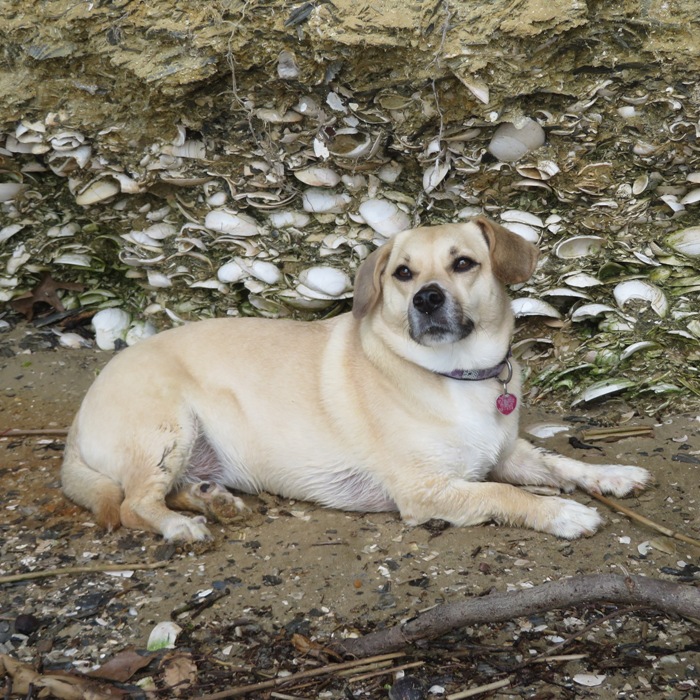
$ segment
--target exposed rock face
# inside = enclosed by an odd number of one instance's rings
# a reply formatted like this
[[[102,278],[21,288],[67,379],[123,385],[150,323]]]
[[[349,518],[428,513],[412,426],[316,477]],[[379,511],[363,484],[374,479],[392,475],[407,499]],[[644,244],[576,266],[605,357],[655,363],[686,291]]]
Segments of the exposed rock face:
[[[137,316],[171,319],[245,313],[273,315],[341,310],[352,293],[346,279],[370,250],[402,227],[487,213],[540,244],[543,260],[531,285],[519,290],[521,312],[595,326],[595,342],[584,345],[561,330],[557,362],[569,367],[587,366],[604,379],[617,368],[622,349],[636,339],[653,340],[651,353],[672,344],[696,343],[700,322],[690,316],[698,289],[697,257],[676,254],[665,242],[667,234],[682,231],[687,250],[694,249],[700,193],[700,87],[700,31],[696,0],[492,0],[488,2],[406,0],[289,2],[283,0],[110,2],[4,0],[0,28],[0,300],[26,299],[47,270],[59,281],[84,284],[84,291],[61,290],[66,308],[120,306]],[[614,285],[627,278],[646,278],[656,286],[646,295],[672,297],[662,318],[638,296],[619,302]],[[636,387],[648,346],[623,356],[630,369],[613,387]],[[571,388],[571,380],[550,373],[550,386]],[[684,352],[665,352],[664,360],[683,366]],[[316,279],[333,281],[327,289],[307,284]],[[523,144],[526,125],[534,140]]]

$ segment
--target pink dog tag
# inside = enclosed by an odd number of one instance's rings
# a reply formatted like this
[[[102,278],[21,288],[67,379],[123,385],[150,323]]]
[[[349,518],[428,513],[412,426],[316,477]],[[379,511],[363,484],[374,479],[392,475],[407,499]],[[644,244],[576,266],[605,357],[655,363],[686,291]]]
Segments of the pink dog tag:
[[[506,392],[498,396],[496,402],[497,411],[504,415],[508,415],[515,410],[517,403],[517,399],[515,395],[510,394]]]

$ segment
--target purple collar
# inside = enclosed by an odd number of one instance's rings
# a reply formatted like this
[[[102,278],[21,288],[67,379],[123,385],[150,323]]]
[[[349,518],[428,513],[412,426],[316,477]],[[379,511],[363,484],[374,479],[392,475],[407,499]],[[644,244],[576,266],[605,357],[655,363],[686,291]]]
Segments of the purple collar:
[[[462,381],[479,381],[497,377],[507,368],[508,374],[505,380],[501,380],[506,387],[512,377],[512,367],[509,359],[511,355],[510,349],[505,359],[496,366],[484,369],[476,370],[465,370],[457,369],[448,373],[436,372],[438,374],[450,378]]]

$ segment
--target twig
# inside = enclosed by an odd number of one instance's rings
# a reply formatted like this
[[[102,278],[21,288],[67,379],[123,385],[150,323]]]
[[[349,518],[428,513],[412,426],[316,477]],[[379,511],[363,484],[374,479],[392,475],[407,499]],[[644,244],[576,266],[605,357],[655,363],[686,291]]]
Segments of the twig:
[[[10,583],[41,578],[46,578],[64,575],[70,575],[86,573],[94,573],[118,571],[145,570],[151,570],[166,567],[169,562],[164,561],[147,564],[110,564],[80,567],[69,567],[36,571],[19,574],[0,576],[0,584]]]
[[[41,436],[45,435],[50,436],[67,436],[68,433],[68,429],[7,429],[0,432],[0,437],[16,437],[37,436]]]
[[[170,617],[174,621],[181,615],[189,611],[194,611],[191,616],[191,620],[200,615],[204,610],[214,605],[217,601],[226,596],[230,595],[230,589],[227,588],[222,591],[215,592],[202,599],[186,603],[172,610]]]
[[[674,531],[643,516],[613,500],[600,494],[589,492],[589,495],[603,503],[612,509],[620,512],[634,520],[651,528],[669,537],[679,540],[696,547],[700,548],[700,540],[698,540],[678,532]]]
[[[374,677],[409,669],[423,666],[426,663],[423,661],[418,661],[396,666],[392,666],[352,677],[348,678],[348,683],[354,683],[363,681]]]
[[[501,688],[511,685],[511,679],[502,679],[504,680],[497,681],[446,696],[447,700],[459,700]]]
[[[234,697],[238,697],[285,685],[289,685],[303,679],[332,674],[349,668],[365,666],[369,663],[401,658],[404,654],[399,652],[379,655],[373,658],[366,658],[340,663],[327,665],[323,667],[311,669],[288,676],[275,678],[257,683],[230,689],[209,695],[199,696],[190,700],[223,700]]]
[[[610,574],[579,575],[565,580],[551,582],[513,593],[495,593],[482,597],[442,604],[404,623],[368,634],[362,637],[343,640],[338,644],[340,652],[359,657],[399,650],[417,641],[438,637],[450,631],[470,625],[497,622],[580,604],[604,601],[628,605],[639,605],[690,618],[700,617],[700,590],[691,586],[640,576],[625,576]]]
[[[628,426],[622,427],[603,428],[586,430],[581,433],[581,439],[585,442],[592,442],[601,441],[610,442],[619,440],[630,437],[653,437],[654,433],[652,426]]]

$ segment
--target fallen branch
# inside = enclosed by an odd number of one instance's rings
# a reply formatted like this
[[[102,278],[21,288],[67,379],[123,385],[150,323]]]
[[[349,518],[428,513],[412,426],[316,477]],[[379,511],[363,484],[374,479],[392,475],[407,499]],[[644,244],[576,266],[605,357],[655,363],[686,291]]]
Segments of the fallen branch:
[[[357,638],[343,640],[338,645],[339,651],[350,656],[362,657],[400,650],[417,641],[439,637],[453,630],[470,625],[504,621],[519,617],[541,613],[559,608],[603,601],[628,605],[639,605],[686,617],[700,618],[700,590],[694,587],[640,576],[623,576],[610,574],[579,575],[565,580],[542,584],[533,588],[511,593],[493,593],[488,596],[443,604],[404,623]]]
[[[64,575],[70,575],[87,573],[121,571],[144,570],[149,570],[161,568],[167,566],[169,562],[164,561],[147,564],[111,564],[77,567],[68,567],[53,569],[41,570],[19,574],[0,576],[0,584],[11,583],[41,578],[46,578]]]
[[[698,540],[678,532],[672,530],[643,516],[621,504],[605,496],[591,492],[588,495],[603,503],[612,509],[617,511],[640,523],[653,529],[667,536],[694,546],[700,548],[700,540]]]

